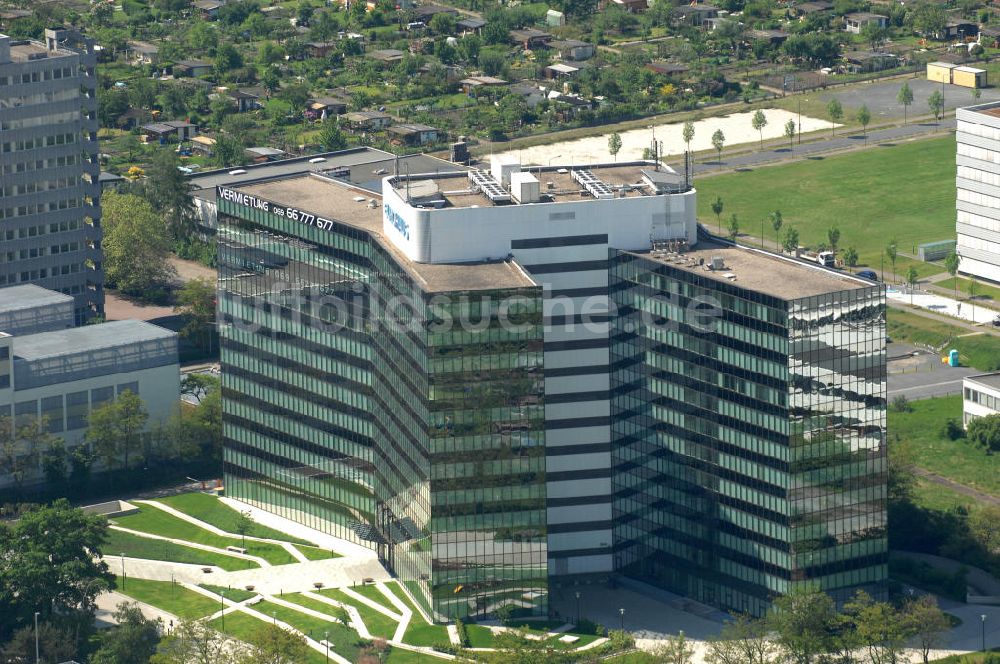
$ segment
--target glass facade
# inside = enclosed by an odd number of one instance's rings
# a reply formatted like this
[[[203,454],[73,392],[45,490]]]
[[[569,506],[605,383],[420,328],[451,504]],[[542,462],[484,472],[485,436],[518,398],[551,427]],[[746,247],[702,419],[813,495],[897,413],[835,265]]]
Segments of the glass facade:
[[[390,251],[366,231],[337,221],[322,229],[220,198],[218,243],[226,489],[229,495],[342,538],[372,547],[423,607],[442,620],[489,613],[505,602],[538,615],[547,613],[541,288],[426,293]]]
[[[768,609],[770,598],[802,583],[833,593],[868,584],[876,593],[887,577],[885,403],[885,301],[881,286],[861,287],[787,301],[713,277],[634,254],[611,251],[611,294],[620,315],[614,319],[611,339],[613,487],[616,568],[713,606],[760,615]],[[691,315],[698,301],[718,307],[712,315]]]

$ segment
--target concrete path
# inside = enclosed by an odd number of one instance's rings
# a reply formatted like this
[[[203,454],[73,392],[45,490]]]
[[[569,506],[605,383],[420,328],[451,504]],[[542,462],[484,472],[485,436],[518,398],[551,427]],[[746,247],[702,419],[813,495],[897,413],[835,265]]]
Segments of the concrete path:
[[[323,587],[335,587],[340,588],[361,582],[365,578],[384,580],[391,577],[376,559],[366,559],[338,558],[332,559],[269,567],[265,569],[254,569],[225,572],[219,576],[218,584],[239,587],[253,585],[260,593],[277,594],[284,592],[306,592],[314,590],[316,582],[323,583]]]
[[[371,600],[367,597],[356,592],[351,587],[343,587],[338,589],[357,603],[362,604],[387,616],[397,621],[403,619],[401,615],[393,613],[381,604]]]
[[[133,558],[126,556],[124,560],[125,576],[151,580],[164,581],[174,580],[185,583],[217,583],[220,578],[224,577],[227,573],[219,567]],[[102,559],[108,564],[111,571],[117,575],[122,573],[122,564],[121,557],[113,554],[107,554]],[[213,572],[205,573],[203,568],[209,568]]]
[[[176,626],[180,621],[179,617],[154,606],[144,603],[117,591],[109,591],[97,596],[95,601],[97,608],[95,612],[95,619],[99,625],[109,626],[118,624],[113,615],[119,604],[124,603],[130,603],[137,604],[145,617],[152,620],[160,619],[163,623],[165,630],[172,621]]]
[[[960,483],[954,481],[948,478],[929,471],[919,467],[913,467],[914,474],[936,484],[946,487],[956,492],[971,498],[981,503],[993,506],[1000,507],[1000,498]],[[1000,595],[1000,591],[996,594]]]

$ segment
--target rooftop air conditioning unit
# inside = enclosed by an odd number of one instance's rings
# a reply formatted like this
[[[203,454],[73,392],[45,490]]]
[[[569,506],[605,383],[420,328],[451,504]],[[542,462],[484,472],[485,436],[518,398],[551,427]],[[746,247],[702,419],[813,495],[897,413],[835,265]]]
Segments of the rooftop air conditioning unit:
[[[710,270],[717,271],[725,269],[725,262],[723,256],[711,256]]]

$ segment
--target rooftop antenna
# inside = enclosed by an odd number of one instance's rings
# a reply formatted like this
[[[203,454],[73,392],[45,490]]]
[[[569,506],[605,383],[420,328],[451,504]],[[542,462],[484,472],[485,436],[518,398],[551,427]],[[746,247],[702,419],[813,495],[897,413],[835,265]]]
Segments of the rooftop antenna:
[[[406,200],[407,204],[410,204],[410,192],[409,169],[408,164],[409,163],[405,164],[406,176]]]
[[[399,157],[398,153],[394,155],[394,178],[398,178],[399,172]]]

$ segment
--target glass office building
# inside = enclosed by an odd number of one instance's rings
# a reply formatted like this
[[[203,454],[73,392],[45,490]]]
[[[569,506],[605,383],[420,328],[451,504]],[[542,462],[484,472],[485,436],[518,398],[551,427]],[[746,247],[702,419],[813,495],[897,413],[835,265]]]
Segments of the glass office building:
[[[762,615],[771,598],[804,583],[838,595],[864,585],[877,593],[887,576],[885,402],[885,301],[882,287],[757,251],[701,244],[696,251],[679,254],[611,252],[611,294],[617,308],[611,340],[614,509],[616,569],[714,606]]]
[[[337,536],[370,546],[431,615],[444,620],[482,614],[508,602],[529,613],[546,614],[547,605],[541,289],[511,260],[461,265],[416,266],[381,239],[382,212],[377,206],[357,205],[355,189],[322,178],[303,177],[219,192],[220,315],[227,494]]]

